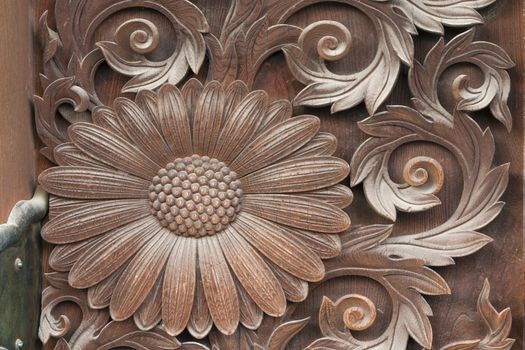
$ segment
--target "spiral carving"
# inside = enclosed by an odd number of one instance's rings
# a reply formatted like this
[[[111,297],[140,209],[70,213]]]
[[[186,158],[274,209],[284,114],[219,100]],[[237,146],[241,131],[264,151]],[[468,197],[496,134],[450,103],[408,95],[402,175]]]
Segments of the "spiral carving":
[[[444,178],[444,174],[443,169],[439,162],[432,158],[424,156],[411,158],[405,165],[403,171],[403,177],[404,181],[411,186],[417,187],[425,192],[434,194],[439,192],[443,186]]]
[[[150,21],[145,19],[132,19],[123,23],[117,28],[115,36],[117,42],[123,43],[129,40],[129,46],[135,53],[144,54],[151,52],[156,49],[160,41],[160,37],[158,29],[156,25]]]
[[[349,294],[340,299],[337,303],[337,308],[340,310],[344,310],[342,313],[342,319],[345,327],[353,331],[361,331],[371,327],[376,318],[376,308],[374,303],[368,298],[359,294]]]
[[[337,21],[323,20],[311,24],[304,29],[299,39],[299,44],[305,52],[313,53],[316,52],[322,60],[331,61],[336,61],[341,59],[347,55],[352,45],[352,37],[350,32],[347,27]]]

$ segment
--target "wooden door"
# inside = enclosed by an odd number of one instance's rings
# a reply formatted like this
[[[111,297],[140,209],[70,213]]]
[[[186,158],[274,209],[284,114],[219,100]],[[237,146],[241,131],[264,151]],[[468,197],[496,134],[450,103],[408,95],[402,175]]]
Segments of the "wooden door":
[[[1,4],[5,47],[1,56],[3,114],[1,122],[0,214],[4,220],[16,200],[29,198],[37,182],[50,198],[38,194],[30,204],[49,203],[41,231],[17,235],[31,239],[6,244],[1,253],[0,346],[9,349],[221,349],[507,349],[523,347],[523,46],[522,0],[220,0],[42,0]],[[10,222],[24,214],[16,208]]]

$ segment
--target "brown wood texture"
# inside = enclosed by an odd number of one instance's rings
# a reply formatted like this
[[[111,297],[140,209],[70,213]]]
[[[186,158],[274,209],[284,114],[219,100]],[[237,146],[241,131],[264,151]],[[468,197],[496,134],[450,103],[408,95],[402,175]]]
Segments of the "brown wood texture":
[[[453,342],[484,338],[488,331],[482,317],[492,321],[492,325],[504,326],[505,319],[487,311],[489,303],[488,287],[484,281],[490,281],[490,301],[498,311],[510,307],[512,314],[512,327],[507,337],[515,339],[514,348],[523,347],[523,290],[525,286],[523,274],[523,195],[522,191],[523,169],[523,78],[524,64],[522,42],[524,32],[521,1],[505,0],[479,10],[485,20],[484,25],[477,25],[474,39],[496,44],[504,49],[517,65],[509,70],[511,89],[508,104],[512,117],[512,130],[508,132],[503,123],[492,117],[488,107],[468,114],[483,128],[489,127],[494,137],[495,151],[492,167],[509,162],[509,184],[501,198],[506,204],[499,216],[479,231],[494,240],[470,256],[455,258],[455,265],[431,268],[444,278],[450,289],[450,295],[425,296],[432,310],[432,348],[441,348]],[[432,161],[424,165],[439,177],[443,174],[443,185],[434,191],[441,204],[424,211],[408,213],[397,207],[381,216],[366,199],[362,183],[352,187],[353,202],[346,210],[352,221],[352,233],[367,225],[389,225],[388,215],[396,215],[391,235],[394,239],[399,236],[429,230],[446,222],[460,204],[464,181],[456,155],[433,142],[419,141],[398,147],[389,159],[388,172],[395,181],[401,183],[407,178],[402,176],[407,162],[417,156],[438,161],[438,166]],[[297,333],[288,344],[288,349],[302,349],[327,335],[319,329],[320,310],[326,310],[325,319],[330,319],[330,312],[347,303],[366,315],[376,312],[375,320],[367,324],[366,330],[355,333],[358,341],[373,339],[385,333],[395,309],[385,287],[367,277],[353,275],[334,278],[310,290],[307,298],[289,309],[293,316],[283,329],[283,337]],[[294,115],[311,114],[320,118],[320,131],[333,134],[338,140],[334,156],[354,165],[359,146],[370,136],[358,128],[357,123],[390,105],[412,106],[410,100],[414,95],[409,89],[408,67],[402,65],[396,85],[389,96],[376,108],[363,102],[332,114],[329,106],[315,107],[294,106]],[[288,19],[287,23],[303,28],[316,21],[327,20],[337,21],[351,29],[352,46],[347,56],[328,64],[331,71],[342,75],[360,71],[374,58],[380,40],[374,34],[372,21],[358,9],[339,3],[320,3],[301,9]],[[291,71],[282,52],[277,52],[265,60],[258,72],[249,71],[245,80],[253,83],[249,90],[265,90],[271,101],[295,98],[304,87]],[[137,17],[149,19],[157,25],[163,39],[150,58],[157,60],[167,59],[174,49],[169,40],[177,37],[169,21],[151,10],[141,8],[130,10],[122,10],[100,25],[93,40],[110,40],[120,24]],[[135,99],[134,91],[122,93],[128,78],[114,71],[119,69],[117,63],[112,67],[103,62],[95,77],[96,94],[103,104],[113,105],[112,101],[118,96]],[[459,64],[446,69],[436,90],[444,107],[450,111],[453,106],[453,79],[460,74],[470,74],[472,87],[484,82],[482,73],[470,64]],[[195,1],[207,19],[211,33],[220,33],[222,25],[227,19],[230,3],[226,1]],[[414,36],[414,56],[420,63],[439,39],[438,35],[419,30],[419,34]],[[51,28],[56,28],[53,0],[36,2],[33,9],[36,32],[42,12],[49,10],[47,22]],[[98,341],[106,341],[134,328],[132,320],[110,328]],[[58,306],[58,311],[72,317],[73,329],[83,320],[76,306],[66,304]],[[235,340],[225,338],[212,331],[209,339],[221,349],[235,348]],[[269,339],[277,344],[281,340],[266,333],[277,327],[269,321],[264,321],[258,334],[261,341]],[[212,320],[227,333],[231,331],[232,307],[226,300],[228,315],[222,324],[219,315]],[[350,311],[342,319],[334,310],[333,323],[354,330],[362,326],[350,322]],[[468,29],[446,27],[444,37],[446,44]],[[64,275],[55,275],[51,283],[58,291],[65,286]],[[197,77],[203,81],[212,63],[206,59]],[[44,264],[47,270],[52,246],[46,243]],[[39,156],[39,172],[51,165],[44,157]],[[178,333],[181,320],[170,320],[173,333]],[[176,338],[182,341],[195,340],[186,331]],[[42,60],[43,48],[35,43],[39,66]],[[408,348],[420,349],[422,344],[410,339]],[[90,317],[104,319],[110,314],[92,312]],[[55,340],[51,340],[44,349],[55,349]],[[240,276],[232,273],[235,285],[239,285]],[[252,201],[252,207],[262,206],[258,198]],[[142,316],[142,323],[152,316],[143,311]],[[349,176],[340,183],[348,187],[351,180]],[[126,318],[112,310],[112,318]],[[44,91],[37,86],[36,95],[43,96]],[[312,33],[323,30],[322,26],[312,28]],[[80,299],[86,300],[86,296],[75,290]],[[165,335],[161,330],[154,330],[160,338]],[[194,293],[204,299],[205,289],[200,295],[198,289]],[[270,268],[278,272],[278,267],[269,263]],[[59,349],[67,349],[67,344],[59,344]],[[309,322],[298,322],[309,316]],[[350,237],[342,242],[354,242]],[[187,79],[178,85],[181,89]],[[210,260],[211,265],[221,263]],[[126,316],[133,312],[126,309]]]
[[[6,47],[0,51],[0,68],[3,73],[3,77],[0,83],[0,103],[2,107],[1,116],[2,125],[0,129],[0,146],[2,151],[0,155],[0,191],[2,198],[0,205],[0,222],[5,222],[14,204],[20,200],[31,198],[35,184],[35,158],[34,133],[32,125],[32,95],[34,90],[33,69],[34,65],[32,44],[33,38],[31,31],[31,5],[29,1],[18,1],[16,2],[5,2],[0,5],[2,19],[1,23],[1,38]]]

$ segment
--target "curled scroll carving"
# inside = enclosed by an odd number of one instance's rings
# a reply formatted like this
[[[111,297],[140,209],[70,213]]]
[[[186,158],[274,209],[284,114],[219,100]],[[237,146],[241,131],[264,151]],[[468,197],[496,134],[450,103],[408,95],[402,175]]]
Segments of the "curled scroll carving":
[[[36,129],[41,139],[46,146],[41,149],[42,154],[54,162],[53,149],[61,143],[68,140],[67,131],[67,126],[72,123],[79,121],[91,121],[89,113],[81,113],[87,111],[90,105],[89,97],[86,91],[80,87],[74,84],[74,77],[67,77],[65,78],[60,78],[50,83],[45,90],[42,97],[38,96],[34,98],[35,111],[40,117],[36,119]],[[63,105],[67,103],[74,107],[74,111],[63,109]],[[61,117],[57,118],[57,113],[60,113]]]
[[[478,311],[486,326],[487,330],[486,336],[481,339],[458,341],[445,346],[441,350],[473,349],[480,350],[497,349],[501,350],[506,349],[510,349],[514,343],[514,339],[508,338],[511,323],[510,310],[508,308],[500,312],[496,311],[489,300],[490,284],[486,279],[484,285],[479,297],[477,306]],[[323,301],[319,315],[321,331],[325,337],[317,340],[308,346],[308,350],[323,349],[336,349],[361,348],[371,349],[372,348],[387,348],[386,344],[379,342],[375,345],[370,347],[352,339],[349,334],[338,330],[337,325],[337,320],[341,315],[335,311],[338,304],[346,298],[352,298],[349,295],[342,298],[334,305],[327,297]],[[388,344],[396,349],[398,344]]]
[[[374,323],[376,316],[376,310],[375,306],[371,300],[361,295],[352,294],[346,296],[338,301],[335,306],[343,305],[344,311],[342,316],[345,327],[350,330],[359,331],[367,329]]]
[[[345,26],[335,21],[329,21],[325,20],[316,22],[305,28],[301,34],[298,41],[299,46],[303,48],[303,50],[308,52],[312,51],[317,53],[323,60],[334,61],[341,59],[350,51],[352,42],[351,33]]]
[[[385,2],[341,0],[339,2],[355,7],[360,10],[372,20],[379,42],[375,56],[371,63],[362,71],[347,75],[335,74],[328,70],[324,61],[342,58],[345,53],[351,54],[348,28],[342,37],[337,39],[344,49],[341,53],[334,57],[312,52],[299,40],[298,44],[287,45],[284,49],[289,67],[295,78],[307,86],[295,97],[294,102],[299,105],[316,106],[331,106],[332,113],[351,108],[364,100],[369,114],[373,114],[390,93],[397,79],[401,63],[413,67],[413,44],[411,35],[418,33],[416,27],[427,31],[443,33],[443,25],[463,26],[480,22],[482,19],[475,9],[487,6],[495,0],[479,1],[460,1],[445,5],[415,0]],[[269,17],[282,24],[292,14],[304,7],[320,2],[315,0],[302,0],[300,1],[276,3],[274,8],[270,9]],[[336,35],[341,32],[342,24],[337,24],[332,21],[319,21],[303,29],[301,36],[312,35],[308,33],[329,30]],[[478,95],[484,90],[473,92]]]
[[[311,344],[309,348],[316,349],[316,347],[343,348],[350,346],[366,349],[404,349],[409,336],[418,342],[423,347],[430,348],[432,343],[432,330],[428,316],[432,313],[422,295],[438,295],[450,293],[450,289],[444,279],[435,272],[424,266],[424,262],[420,259],[408,258],[393,258],[386,255],[381,251],[381,246],[391,233],[392,225],[372,225],[355,229],[346,234],[343,238],[343,251],[339,257],[326,263],[326,279],[344,276],[361,276],[373,279],[383,286],[390,296],[393,310],[392,316],[387,328],[378,338],[370,340],[360,340],[354,337],[351,332],[342,328],[331,322],[329,303],[323,303],[329,310],[320,312],[320,327],[324,337]]]
[[[168,1],[162,2],[145,2],[148,6],[166,15],[170,20],[176,32],[176,45],[172,54],[163,61],[152,61],[143,56],[156,48],[160,40],[159,30],[153,22],[143,19],[134,19],[124,22],[115,32],[114,41],[103,41],[96,43],[101,49],[107,63],[118,72],[132,77],[123,88],[123,92],[136,92],[141,89],[151,89],[156,88],[166,82],[176,84],[182,80],[190,67],[194,74],[198,72],[204,60],[205,54],[205,44],[203,34],[209,31],[207,22],[201,11],[194,5],[186,1],[173,2]],[[122,2],[127,9],[131,6],[125,2]],[[138,6],[142,3],[137,1]]]
[[[441,165],[435,159],[428,157],[423,157],[415,157],[409,160],[405,165],[403,169],[403,178],[408,185],[421,188],[426,192],[432,193],[434,194],[440,191],[443,185],[444,179],[444,173]]]
[[[437,94],[437,85],[440,77],[447,68],[459,63],[468,63],[477,66],[483,74],[483,84],[478,87],[469,87],[469,77],[465,75],[457,76],[453,84],[453,93],[456,103],[456,109],[465,113],[480,110],[488,106],[494,117],[505,125],[509,132],[512,127],[512,117],[507,102],[510,91],[510,79],[506,69],[512,68],[514,64],[510,58],[501,48],[494,44],[480,41],[473,41],[475,30],[471,29],[455,37],[455,38],[445,45],[442,37],[429,52],[423,64],[416,63],[409,73],[409,84],[415,107],[426,117],[436,122],[452,124],[454,115],[450,113],[440,104]]]
[[[377,32],[379,43],[375,57],[369,65],[361,71],[353,74],[342,75],[331,72],[326,66],[325,60],[332,61],[351,54],[351,35],[349,30],[340,23],[333,21],[322,21],[316,22],[303,29],[297,45],[289,45],[283,49],[285,53],[289,67],[295,78],[307,86],[294,99],[294,104],[312,106],[322,106],[331,105],[331,111],[336,112],[352,108],[364,100],[370,114],[376,111],[389,94],[397,79],[399,72],[401,61],[408,65],[412,65],[413,49],[413,44],[410,36],[415,30],[407,19],[394,12],[393,8],[385,4],[371,1],[367,2],[350,2],[350,4],[360,9],[370,17]],[[334,33],[330,45],[337,44],[335,51],[341,51],[334,55],[324,48],[320,50],[311,50],[309,46],[325,46],[328,39],[322,36],[324,32]]]
[[[388,174],[388,161],[395,149],[404,144],[417,141],[429,141],[445,147],[459,160],[464,176],[464,195],[457,212],[462,212],[465,206],[474,210],[471,221],[475,221],[475,217],[483,220],[484,210],[478,207],[476,216],[476,191],[489,191],[480,196],[494,194],[493,200],[481,204],[487,211],[500,205],[497,201],[506,185],[507,164],[491,170],[490,166],[493,158],[494,144],[490,130],[482,131],[479,127],[460,107],[466,103],[464,99],[457,100],[457,105],[454,113],[448,112],[440,103],[437,96],[437,83],[441,74],[450,64],[475,62],[486,67],[485,71],[496,71],[489,62],[493,62],[494,67],[511,64],[510,60],[504,60],[500,49],[491,51],[481,51],[477,49],[490,44],[472,41],[473,30],[452,39],[445,49],[442,40],[433,48],[427,57],[425,68],[417,62],[409,76],[410,87],[417,111],[406,107],[388,106],[386,112],[379,113],[359,123],[360,128],[367,133],[374,136],[363,143],[353,156],[352,167],[352,186],[362,182],[369,202],[378,213],[394,221],[396,217],[396,210],[409,211],[419,211],[428,209],[441,203],[433,193],[420,188],[395,183]],[[496,111],[495,115],[499,116],[499,111],[508,109],[505,102],[509,92],[504,88],[502,94],[508,94],[501,98],[485,96],[483,104],[475,103],[470,105],[476,110],[484,107],[491,102],[504,107]],[[482,186],[484,177],[490,178],[499,186],[489,189]],[[473,53],[480,54],[479,60],[471,58]],[[501,80],[502,85],[509,85],[509,79]],[[446,56],[453,53],[457,56],[451,60]],[[504,70],[500,70],[499,76],[508,75]],[[456,78],[463,81],[465,76]],[[493,80],[487,76],[488,82]],[[460,92],[456,90],[458,97]]]

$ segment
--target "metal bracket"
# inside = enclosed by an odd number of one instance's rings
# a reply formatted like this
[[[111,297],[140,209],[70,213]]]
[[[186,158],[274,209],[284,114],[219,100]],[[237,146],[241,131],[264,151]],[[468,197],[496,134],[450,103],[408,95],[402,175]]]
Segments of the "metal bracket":
[[[32,224],[40,221],[45,215],[47,211],[48,197],[47,193],[40,187],[37,188],[33,196],[30,200],[23,200],[16,203],[11,212],[8,218],[7,223],[0,225],[0,253],[12,245],[19,240],[22,233],[27,231]]]
[[[0,225],[0,350],[40,349],[37,335],[40,307],[41,279],[42,273],[40,236],[39,235],[40,227],[39,223],[46,214],[48,205],[48,195],[42,188],[38,187],[31,199],[19,201],[13,208],[5,224]]]

